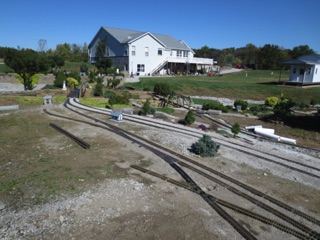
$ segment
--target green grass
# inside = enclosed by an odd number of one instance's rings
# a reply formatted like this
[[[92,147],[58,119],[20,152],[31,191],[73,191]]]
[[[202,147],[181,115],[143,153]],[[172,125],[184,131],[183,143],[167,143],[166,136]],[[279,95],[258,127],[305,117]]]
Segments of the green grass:
[[[176,93],[191,96],[207,96],[222,97],[236,99],[241,99],[264,100],[268,97],[273,96],[280,97],[282,92],[286,98],[290,98],[295,101],[309,103],[313,99],[320,103],[320,87],[305,88],[290,86],[279,84],[279,79],[285,82],[288,78],[288,71],[282,71],[280,79],[280,71],[273,71],[273,75],[271,75],[271,71],[257,70],[243,70],[245,71],[234,73],[226,74],[220,77],[195,76],[159,77],[140,78],[140,82],[136,83],[126,83],[126,87],[133,87],[137,90],[142,90],[147,87],[153,89],[154,84],[157,82],[166,82],[170,84]]]
[[[6,64],[0,64],[0,73],[4,73],[13,72],[13,70],[9,68]]]
[[[163,107],[161,108],[156,108],[156,112],[157,111],[163,112],[169,114],[173,114],[174,113],[174,109],[173,108]]]

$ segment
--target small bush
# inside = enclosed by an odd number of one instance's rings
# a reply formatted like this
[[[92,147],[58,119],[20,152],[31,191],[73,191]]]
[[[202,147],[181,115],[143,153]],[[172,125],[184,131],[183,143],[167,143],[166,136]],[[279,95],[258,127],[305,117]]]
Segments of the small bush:
[[[185,124],[187,125],[191,125],[193,124],[195,120],[195,116],[193,111],[191,110],[189,110],[184,119],[185,120]]]
[[[164,82],[156,82],[154,86],[154,90],[153,90],[155,94],[163,96],[165,96],[165,97],[169,95],[174,94],[174,90],[172,88],[168,83]]]
[[[128,96],[113,95],[109,98],[108,102],[111,106],[116,104],[120,104],[127,105],[129,104],[129,100]]]
[[[265,105],[272,107],[273,107],[278,104],[279,100],[279,98],[275,97],[269,97],[265,99]]]
[[[209,110],[211,109],[216,110],[220,110],[225,113],[228,112],[228,108],[218,101],[212,100],[214,101],[211,101],[207,103],[203,103],[202,108],[202,110]]]
[[[244,111],[248,108],[248,102],[244,100],[238,99],[240,100],[236,100],[234,103],[234,107],[241,106],[241,110]]]
[[[203,135],[203,137],[196,142],[197,143],[192,144],[191,149],[192,152],[203,157],[211,157],[215,155],[218,151],[220,147],[220,145],[213,141],[211,137],[207,135]]]

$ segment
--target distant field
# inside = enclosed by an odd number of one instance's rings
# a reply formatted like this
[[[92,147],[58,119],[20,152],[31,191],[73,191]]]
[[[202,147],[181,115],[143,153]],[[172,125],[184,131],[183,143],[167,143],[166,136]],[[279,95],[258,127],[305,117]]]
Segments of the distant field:
[[[282,92],[285,98],[290,98],[297,102],[302,102],[309,103],[313,99],[320,104],[320,86],[317,87],[305,88],[283,85],[279,83],[279,79],[285,82],[288,78],[288,71],[282,71],[280,78],[280,71],[269,71],[257,70],[249,71],[245,70],[241,72],[226,74],[220,77],[194,76],[159,77],[141,77],[139,83],[126,83],[126,86],[133,87],[138,90],[142,90],[145,88],[153,89],[154,84],[157,82],[169,82],[176,93],[191,96],[205,96],[222,97],[236,99],[242,99],[263,100],[267,97],[274,96],[280,97]]]

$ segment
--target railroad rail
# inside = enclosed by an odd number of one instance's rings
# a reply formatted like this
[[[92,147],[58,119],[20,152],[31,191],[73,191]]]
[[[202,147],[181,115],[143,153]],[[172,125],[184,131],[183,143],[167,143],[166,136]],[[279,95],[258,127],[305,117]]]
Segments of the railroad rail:
[[[289,143],[276,141],[272,140],[272,139],[261,136],[242,130],[241,132],[256,139],[259,139],[270,142],[275,143],[282,146],[288,146],[293,148],[299,151],[299,152],[303,152],[307,151],[314,152],[316,157],[320,155],[320,149],[317,149],[303,146],[299,145],[294,145]],[[130,121],[139,123],[139,119],[143,118],[144,117],[137,116],[133,117],[132,115],[128,114],[123,114],[129,122]],[[104,112],[104,114],[110,115],[112,111],[111,110],[93,107],[90,107],[94,112],[99,111],[100,111],[100,113]],[[73,98],[71,100],[78,104],[79,105],[89,108],[89,107],[83,104],[80,103],[77,99]],[[230,128],[229,124],[226,124],[219,122],[216,123],[220,124],[220,125],[225,127]],[[206,118],[215,122],[210,116],[203,116]],[[148,120],[152,123],[153,122],[159,124],[159,122],[155,121],[154,122],[152,118]],[[70,98],[68,101],[71,105],[74,105],[70,102]],[[86,109],[88,110],[86,111],[92,111],[90,110]]]
[[[49,123],[49,127],[50,126],[60,132],[74,141],[78,144],[83,148],[85,149],[89,149],[90,147],[91,146],[80,138],[74,135],[61,127],[54,123]]]
[[[209,198],[213,201],[222,206],[247,216],[274,227],[277,228],[282,231],[292,235],[300,239],[317,239],[317,233],[311,236],[306,235],[296,230],[278,222],[266,217],[248,210],[239,206],[223,200],[206,193]],[[197,190],[196,190],[188,184],[177,181],[168,177],[152,171],[141,167],[136,165],[131,165],[130,167],[137,170],[150,175],[158,178],[188,190],[197,194],[199,194]]]
[[[315,174],[309,171],[312,170],[320,172],[320,168],[319,168],[279,156],[274,154],[268,153],[264,153],[253,148],[248,146],[244,146],[240,144],[219,139],[215,139],[216,142],[222,146],[233,149],[238,151],[258,158],[265,161],[282,166],[283,167],[299,172],[311,177],[315,178],[320,179],[320,175]],[[203,132],[189,128],[187,133],[186,129],[179,126],[170,126],[162,124],[151,119],[146,120],[142,123],[141,117],[134,118],[129,115],[126,118],[127,121],[154,127],[156,128],[165,129],[194,137],[202,137]],[[96,108],[88,107],[80,103],[76,102],[79,105],[84,107],[80,109],[91,112],[109,115],[109,110],[104,110]],[[292,164],[301,166],[307,169],[306,170],[291,166],[277,160],[281,160]],[[72,104],[70,98],[67,103],[74,107],[79,108],[79,106]],[[271,159],[272,156],[276,160]],[[262,154],[267,155],[262,157]],[[74,101],[74,99],[71,100]],[[148,121],[148,123],[145,122]]]
[[[89,123],[92,125],[96,125],[112,131],[115,131],[123,136],[128,138],[128,135],[132,135],[131,136],[130,140],[132,140],[140,145],[144,146],[145,147],[146,145],[140,142],[136,142],[138,141],[132,138],[133,137],[142,140],[148,143],[149,144],[156,145],[156,144],[140,137],[131,133],[118,128],[113,125],[103,122],[97,119],[91,117],[87,115],[83,114],[84,115],[82,116],[88,117],[92,120],[101,124],[105,125],[103,126],[97,124],[95,124]],[[316,234],[314,231],[310,231],[307,229],[305,229],[311,237]],[[82,121],[77,119],[73,119],[62,116],[58,116],[71,120],[75,120],[79,122],[83,122],[87,123],[89,122]],[[289,206],[290,211],[296,214],[299,213]],[[266,195],[258,192],[258,197],[259,195],[262,197],[266,199]],[[176,156],[176,153],[175,152],[170,152],[170,150],[169,149],[165,149],[165,151],[169,150],[169,151],[172,155],[174,153]],[[179,164],[182,162],[177,160],[175,161]],[[157,152],[156,152],[160,157],[161,153]],[[79,114],[82,114],[74,110],[72,110]],[[108,125],[108,129],[107,127],[103,127]],[[182,154],[180,157],[183,156]],[[157,147],[159,146],[158,144]]]

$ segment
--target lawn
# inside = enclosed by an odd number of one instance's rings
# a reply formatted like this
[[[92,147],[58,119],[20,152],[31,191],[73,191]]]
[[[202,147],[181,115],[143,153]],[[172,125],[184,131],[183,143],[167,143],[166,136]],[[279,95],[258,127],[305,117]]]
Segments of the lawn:
[[[155,83],[158,82],[168,82],[172,87],[176,93],[191,96],[208,96],[229,98],[236,99],[241,99],[264,100],[268,97],[273,96],[280,97],[282,92],[285,98],[290,98],[297,102],[301,102],[310,103],[311,99],[313,99],[320,104],[320,86],[316,87],[305,88],[292,86],[282,85],[279,80],[284,81],[288,79],[288,71],[282,71],[280,77],[280,71],[273,71],[253,70],[245,70],[241,72],[226,74],[220,77],[196,76],[157,77],[141,77],[139,83],[126,83],[126,87],[133,87],[137,90],[150,89],[152,90]]]

